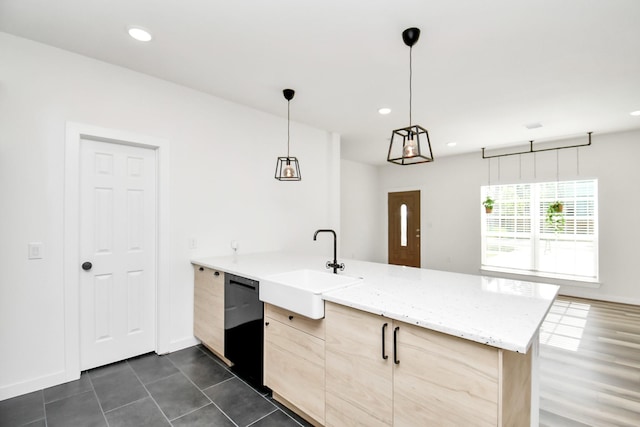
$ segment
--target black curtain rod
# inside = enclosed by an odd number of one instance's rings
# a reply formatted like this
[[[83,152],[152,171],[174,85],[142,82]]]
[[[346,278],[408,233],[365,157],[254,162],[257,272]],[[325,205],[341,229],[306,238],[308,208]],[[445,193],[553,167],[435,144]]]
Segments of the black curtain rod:
[[[486,159],[516,155],[527,154],[546,151],[557,150],[569,148],[574,148],[586,146],[591,146],[591,134],[594,132],[588,132],[588,142],[584,144],[579,144],[575,145],[565,146],[550,148],[538,149],[534,149],[533,145],[534,141],[532,140],[529,141],[530,147],[528,151],[524,151],[511,153],[492,155],[485,155],[485,147],[482,148],[482,158]]]

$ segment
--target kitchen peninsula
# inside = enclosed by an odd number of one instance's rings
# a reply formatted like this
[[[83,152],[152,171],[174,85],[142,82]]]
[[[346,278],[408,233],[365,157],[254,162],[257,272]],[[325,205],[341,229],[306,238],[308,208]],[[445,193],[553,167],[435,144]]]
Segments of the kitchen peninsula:
[[[273,304],[264,304],[264,384],[273,390],[274,397],[314,424],[330,426],[344,425],[393,426],[428,425],[465,425],[520,426],[537,425],[537,345],[538,331],[558,292],[558,287],[553,285],[350,260],[344,260],[346,268],[342,275],[361,279],[352,284],[320,294],[325,303],[324,318],[314,320]],[[273,253],[193,259],[196,270],[195,325],[203,324],[198,311],[198,274],[215,273],[233,274],[261,282],[285,272],[303,269],[324,271],[325,259],[321,257]],[[217,354],[224,355],[222,344],[208,345],[195,327],[194,334]]]

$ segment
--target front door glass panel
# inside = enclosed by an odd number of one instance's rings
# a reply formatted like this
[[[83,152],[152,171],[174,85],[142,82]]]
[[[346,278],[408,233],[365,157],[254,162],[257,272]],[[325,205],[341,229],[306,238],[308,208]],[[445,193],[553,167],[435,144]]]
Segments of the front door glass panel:
[[[402,204],[400,208],[400,217],[401,241],[400,243],[402,247],[406,247],[407,245],[407,206],[406,204]]]

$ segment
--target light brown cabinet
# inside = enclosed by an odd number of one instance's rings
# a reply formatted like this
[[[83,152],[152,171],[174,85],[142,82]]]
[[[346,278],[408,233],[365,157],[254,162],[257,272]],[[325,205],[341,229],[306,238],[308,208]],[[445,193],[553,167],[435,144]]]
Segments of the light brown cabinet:
[[[375,315],[334,304],[325,301],[326,370],[326,426],[344,425],[377,427],[393,425],[393,375],[391,358],[388,353],[392,349],[388,337],[392,322]],[[385,354],[387,358],[383,358],[382,340],[385,336]]]
[[[346,425],[379,426],[456,425],[497,426],[530,426],[531,353],[524,355],[499,349],[335,304],[326,302],[325,307],[326,351],[326,426]]]
[[[265,303],[264,350],[264,384],[273,390],[273,397],[313,424],[320,426],[398,426],[405,427],[421,425],[529,426],[531,402],[531,352],[524,355],[488,346],[337,304],[325,302],[325,319],[313,320]],[[230,365],[224,354],[224,272],[195,265],[194,291],[194,334],[204,345]]]
[[[200,340],[206,347],[218,356],[229,365],[231,364],[228,360],[224,358],[224,272],[215,270],[200,266],[195,265],[194,296],[194,336]]]
[[[264,356],[264,384],[273,391],[274,398],[292,409],[309,421],[317,425],[323,425],[325,409],[324,352],[325,352],[324,325],[322,320],[313,320],[265,303]]]

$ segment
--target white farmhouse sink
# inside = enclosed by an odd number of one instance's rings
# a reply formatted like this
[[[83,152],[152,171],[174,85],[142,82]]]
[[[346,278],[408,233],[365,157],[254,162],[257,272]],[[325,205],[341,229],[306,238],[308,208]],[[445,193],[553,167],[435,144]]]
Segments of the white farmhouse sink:
[[[324,317],[324,301],[321,297],[322,293],[345,287],[360,282],[362,278],[334,274],[308,269],[301,269],[268,276],[259,282],[259,297],[262,301],[291,311],[313,319],[320,319]]]

